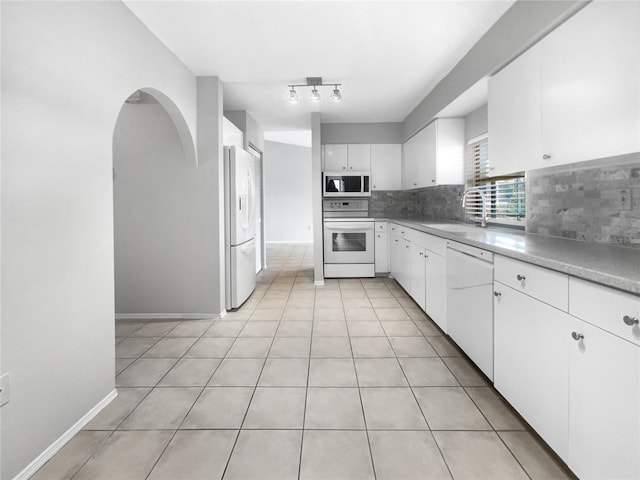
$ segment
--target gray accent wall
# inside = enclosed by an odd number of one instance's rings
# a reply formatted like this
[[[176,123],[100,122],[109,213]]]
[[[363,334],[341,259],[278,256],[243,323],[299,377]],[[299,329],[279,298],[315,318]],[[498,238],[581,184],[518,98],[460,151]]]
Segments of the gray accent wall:
[[[206,212],[202,213],[204,204],[202,195],[207,193],[199,179],[201,171],[192,159],[188,162],[182,150],[176,127],[164,108],[159,103],[133,104],[124,103],[114,133],[113,151],[114,173],[114,216],[115,298],[116,314],[158,314],[166,316],[219,313],[210,303],[211,293],[201,280],[208,274],[206,263],[202,261],[210,247],[203,240],[200,230],[206,227]]]
[[[402,123],[322,123],[321,144],[394,144],[402,143]]]
[[[612,158],[593,160],[555,167],[546,168],[527,172],[526,183],[527,232],[575,239],[599,243],[640,248],[640,154],[636,153]]]
[[[440,111],[481,79],[496,72],[590,2],[586,1],[543,1],[519,0],[503,15],[445,77],[418,105],[405,119],[403,123],[402,141],[405,141],[433,120]]]

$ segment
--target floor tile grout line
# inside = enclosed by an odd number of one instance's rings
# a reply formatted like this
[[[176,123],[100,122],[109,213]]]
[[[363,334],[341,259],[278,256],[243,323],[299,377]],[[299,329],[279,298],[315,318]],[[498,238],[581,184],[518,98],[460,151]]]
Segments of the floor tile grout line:
[[[350,347],[352,351],[352,361],[354,372],[356,379],[356,384],[358,388],[358,396],[360,400],[360,403],[365,431],[367,440],[367,444],[369,449],[369,457],[371,461],[371,465],[373,470],[374,480],[378,477],[377,476],[372,450],[371,443],[368,431],[366,415],[365,414],[364,407],[361,390],[360,383],[356,366],[355,359],[353,356],[353,350],[351,342],[351,337],[349,337],[349,341]]]
[[[309,386],[311,355],[313,341],[314,323],[312,320],[311,325],[311,331],[309,345],[309,358],[307,361],[307,375],[304,407],[302,428],[303,430],[301,435],[300,448],[298,471],[298,479],[300,479],[301,475],[302,466],[304,441],[306,424],[306,416]],[[312,319],[315,315],[315,286],[314,288],[314,306],[312,312]]]
[[[455,478],[447,461],[437,441],[429,423],[427,419],[423,409],[418,400],[415,392],[399,360],[397,360],[400,368],[411,391],[414,399],[424,419],[428,429],[430,435],[448,471],[452,479]],[[388,336],[387,334],[387,340],[391,343]]]
[[[73,474],[69,478],[69,480],[73,480],[84,467],[96,454],[105,443],[117,430],[112,430],[98,445],[96,448],[87,458]],[[44,466],[43,464],[38,471],[46,466],[46,462]],[[51,460],[51,459],[55,457],[51,457],[47,462]]]
[[[254,397],[257,390],[259,381],[262,374],[272,346],[275,338],[275,334],[272,338],[269,348],[264,358],[263,364],[257,379],[256,384],[253,388],[253,391],[248,403],[241,422],[240,423],[236,437],[233,445],[231,449],[221,478],[225,476],[235,449],[244,424],[250,408]]]

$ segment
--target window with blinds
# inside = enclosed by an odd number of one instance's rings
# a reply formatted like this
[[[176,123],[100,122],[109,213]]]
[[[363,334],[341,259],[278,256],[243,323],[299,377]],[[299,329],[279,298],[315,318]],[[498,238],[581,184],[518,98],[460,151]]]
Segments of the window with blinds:
[[[483,135],[470,140],[467,147],[466,170],[466,187],[477,187],[481,189],[487,199],[487,216],[489,222],[514,225],[524,227],[525,215],[525,183],[524,172],[514,174],[508,176],[492,177],[491,172],[490,160],[488,154],[488,135]],[[470,194],[467,198],[465,210],[467,218],[479,222],[482,216],[482,204],[479,194]]]

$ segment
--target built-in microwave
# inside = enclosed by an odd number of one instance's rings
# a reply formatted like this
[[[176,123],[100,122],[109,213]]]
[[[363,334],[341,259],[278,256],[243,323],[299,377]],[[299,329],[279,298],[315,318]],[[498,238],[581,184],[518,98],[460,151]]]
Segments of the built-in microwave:
[[[346,197],[371,196],[370,185],[370,174],[367,172],[351,172],[347,173],[339,172],[325,172],[323,176],[323,196],[328,197]]]

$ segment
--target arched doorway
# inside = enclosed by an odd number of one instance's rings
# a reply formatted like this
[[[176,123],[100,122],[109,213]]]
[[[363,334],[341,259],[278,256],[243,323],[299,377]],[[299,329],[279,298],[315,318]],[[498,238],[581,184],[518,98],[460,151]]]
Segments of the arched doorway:
[[[173,102],[160,92],[152,89],[142,89],[134,92],[123,104],[114,128],[113,143],[113,164],[115,307],[116,319],[128,319],[116,325],[116,374],[120,373],[152,346],[154,340],[165,334],[159,330],[171,328],[182,319],[196,314],[200,308],[193,296],[193,284],[197,282],[199,263],[197,241],[198,216],[194,213],[199,202],[199,181],[193,141],[183,117]],[[164,325],[154,325],[158,332],[148,331],[135,336],[130,334],[144,327],[147,319],[167,319]]]

